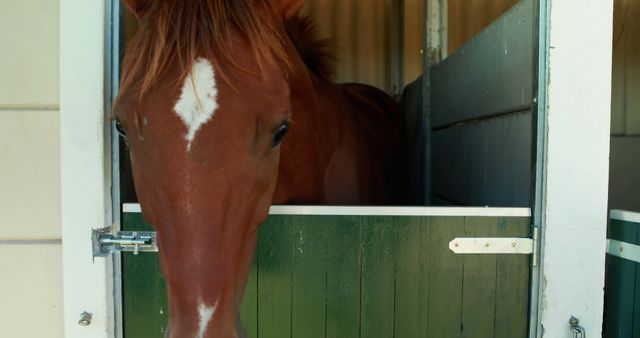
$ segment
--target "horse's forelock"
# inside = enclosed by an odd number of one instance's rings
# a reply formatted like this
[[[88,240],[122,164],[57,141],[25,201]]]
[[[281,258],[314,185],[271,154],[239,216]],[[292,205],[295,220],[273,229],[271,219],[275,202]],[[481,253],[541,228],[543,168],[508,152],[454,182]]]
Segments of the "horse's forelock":
[[[229,51],[229,31],[235,29],[245,36],[250,44],[260,67],[266,62],[278,61],[290,66],[284,47],[284,38],[275,23],[276,7],[270,0],[156,0],[141,20],[140,30],[130,42],[123,61],[120,93],[133,92],[139,100],[149,91],[166,72],[169,66],[176,62],[180,65],[182,76],[175,79],[177,87],[189,72],[193,61],[202,53],[216,56],[214,63],[236,65]],[[225,74],[221,72],[222,79],[226,80]],[[117,99],[116,107],[120,104]]]

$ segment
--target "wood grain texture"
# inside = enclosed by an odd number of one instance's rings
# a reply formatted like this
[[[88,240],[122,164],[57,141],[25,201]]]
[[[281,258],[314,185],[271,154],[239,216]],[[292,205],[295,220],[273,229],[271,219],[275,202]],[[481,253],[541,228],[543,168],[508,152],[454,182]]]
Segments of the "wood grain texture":
[[[463,338],[482,337],[494,337],[496,290],[496,261],[497,255],[488,255],[463,255],[463,293],[461,330]],[[496,218],[464,218],[464,237],[493,237],[497,236]]]
[[[262,227],[259,233],[257,259],[258,257],[258,337],[265,338],[280,338],[291,337],[292,329],[291,317],[292,313],[292,278],[294,234],[293,229],[293,219],[286,217],[274,217],[268,219]]]
[[[457,255],[448,250],[448,242],[455,237],[472,236],[528,236],[529,218],[469,217],[363,216],[309,216],[271,215],[259,232],[258,246],[241,313],[243,323],[249,338],[376,337],[402,338],[435,337],[483,337],[508,338],[522,336],[527,327],[529,256]],[[125,261],[124,277],[125,293],[125,337],[162,337],[167,318],[164,286],[156,254],[141,254]],[[150,229],[139,214],[125,214],[125,224],[128,229]]]
[[[497,255],[496,260],[496,283],[495,306],[495,337],[526,337],[528,326],[529,304],[529,283],[530,278],[529,267],[532,257],[528,255]],[[530,219],[515,219],[511,220],[497,219],[496,237],[530,237]]]

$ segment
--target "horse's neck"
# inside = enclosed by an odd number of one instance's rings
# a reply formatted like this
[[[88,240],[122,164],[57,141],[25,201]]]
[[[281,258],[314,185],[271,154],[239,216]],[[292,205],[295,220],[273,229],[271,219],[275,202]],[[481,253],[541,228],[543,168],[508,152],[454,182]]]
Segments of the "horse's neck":
[[[381,124],[376,119],[376,113],[371,111],[372,103],[368,103],[360,97],[362,87],[344,87],[316,80],[310,73],[293,80],[292,86],[293,118],[294,122],[291,137],[285,141],[282,154],[279,186],[274,199],[274,203],[320,203],[343,204],[366,204],[383,202],[385,170],[379,161],[386,161],[387,152],[379,147],[378,143],[372,143],[372,135],[382,137],[389,125]]]

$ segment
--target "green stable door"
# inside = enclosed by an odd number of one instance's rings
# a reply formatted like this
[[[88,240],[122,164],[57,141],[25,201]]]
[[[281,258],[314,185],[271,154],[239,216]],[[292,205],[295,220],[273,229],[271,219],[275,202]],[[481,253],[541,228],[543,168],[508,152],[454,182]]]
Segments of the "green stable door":
[[[531,231],[529,209],[451,208],[353,208],[275,207],[267,221],[260,229],[256,253],[242,308],[243,323],[249,338],[377,338],[446,337],[503,338],[526,337],[528,333],[530,255],[514,254],[454,254],[449,248],[449,242],[456,237],[529,237]],[[165,288],[156,253],[123,253],[124,338],[163,337],[167,318]],[[124,212],[123,230],[151,230],[139,212]]]

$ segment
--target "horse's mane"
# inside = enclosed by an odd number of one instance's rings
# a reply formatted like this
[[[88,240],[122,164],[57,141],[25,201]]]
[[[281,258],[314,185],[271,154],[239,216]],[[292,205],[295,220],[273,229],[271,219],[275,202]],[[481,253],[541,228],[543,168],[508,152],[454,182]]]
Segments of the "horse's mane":
[[[148,8],[141,19],[140,29],[127,47],[127,53],[123,60],[120,93],[129,90],[134,91],[140,100],[152,88],[173,62],[178,62],[182,71],[182,79],[191,70],[189,60],[195,60],[200,53],[218,56],[217,62],[235,63],[229,52],[231,43],[229,34],[234,28],[244,35],[260,65],[268,61],[278,61],[290,66],[284,47],[284,38],[271,19],[277,14],[274,0],[155,0]]]
[[[245,36],[247,41],[251,46],[259,65],[273,61],[281,62],[291,68],[284,46],[285,40],[272,18],[277,14],[273,0],[155,0],[141,19],[140,29],[127,46],[127,52],[123,60],[120,88],[121,93],[131,90],[139,100],[145,96],[175,61],[180,65],[182,74],[176,81],[177,86],[190,70],[189,60],[195,60],[200,52],[217,56],[217,62],[235,63],[230,54],[230,45],[229,32],[234,28]],[[309,70],[321,80],[330,81],[333,76],[334,53],[328,40],[317,39],[315,29],[310,19],[295,15],[285,23],[287,32]],[[114,105],[119,106],[119,98]],[[219,74],[226,80],[225,74]]]
[[[317,77],[323,81],[332,82],[335,74],[335,66],[336,60],[335,47],[330,39],[322,39],[318,37],[316,28],[312,20],[308,17],[304,17],[297,14],[285,22],[286,29],[289,36],[308,69]]]

